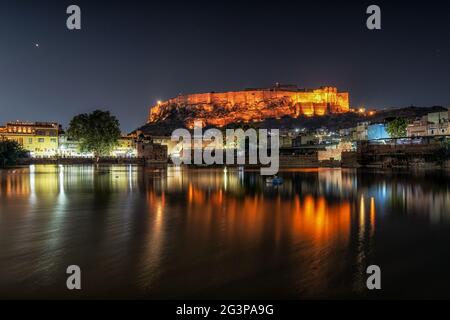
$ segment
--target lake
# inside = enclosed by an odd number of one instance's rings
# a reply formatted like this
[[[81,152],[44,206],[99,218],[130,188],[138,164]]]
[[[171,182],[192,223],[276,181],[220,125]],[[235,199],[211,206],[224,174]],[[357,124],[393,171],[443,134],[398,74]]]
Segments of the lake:
[[[274,299],[357,298],[450,298],[450,186],[449,173],[441,171],[367,171],[348,169],[302,169],[282,170],[279,175],[285,180],[281,186],[268,185],[258,171],[247,171],[236,169],[185,169],[171,167],[161,170],[130,166],[78,166],[36,165],[0,171],[0,298],[138,298],[161,299],[269,298]],[[69,291],[66,287],[68,265],[79,265],[82,273],[82,291]],[[381,268],[381,290],[369,291],[366,286],[366,268],[374,264]]]

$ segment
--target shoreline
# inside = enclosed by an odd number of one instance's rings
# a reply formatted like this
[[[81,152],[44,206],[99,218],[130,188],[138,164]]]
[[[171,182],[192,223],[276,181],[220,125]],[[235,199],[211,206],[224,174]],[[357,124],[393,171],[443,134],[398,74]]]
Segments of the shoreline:
[[[303,165],[280,165],[279,172],[283,172],[309,170],[342,170],[373,171],[402,173],[436,171],[441,171],[450,172],[450,166],[440,166],[430,163],[429,165],[421,166],[399,166],[387,167],[379,165],[365,166],[355,166]],[[173,163],[146,163],[141,159],[135,159],[136,161],[102,161],[96,162],[95,159],[85,159],[90,161],[59,161],[55,160],[49,161],[28,161],[5,167],[0,167],[0,171],[4,171],[18,169],[25,169],[32,165],[46,166],[47,165],[80,166],[91,166],[95,165],[100,166],[118,166],[122,165],[127,166],[131,165],[149,169],[160,169],[177,168]],[[241,166],[237,165],[181,165],[179,169],[196,170],[208,170],[225,169],[236,171],[242,170],[249,172],[258,171],[262,166],[254,165]]]

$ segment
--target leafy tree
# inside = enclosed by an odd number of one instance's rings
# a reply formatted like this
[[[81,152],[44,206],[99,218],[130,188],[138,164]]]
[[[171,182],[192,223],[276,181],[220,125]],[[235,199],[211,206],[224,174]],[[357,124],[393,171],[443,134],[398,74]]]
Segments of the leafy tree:
[[[70,123],[67,132],[69,138],[78,141],[80,144],[80,152],[92,152],[98,160],[99,157],[109,155],[112,150],[118,143],[121,134],[119,122],[116,117],[112,115],[107,111],[96,110],[89,114],[86,113],[75,116]]]
[[[405,137],[407,134],[407,119],[398,117],[388,123],[387,126],[386,130],[390,136],[392,138],[396,138]]]
[[[2,140],[4,141],[0,141],[0,167],[4,167],[8,165],[14,165],[19,157],[20,158],[21,158],[26,156],[26,152],[21,146],[18,142],[10,140]]]

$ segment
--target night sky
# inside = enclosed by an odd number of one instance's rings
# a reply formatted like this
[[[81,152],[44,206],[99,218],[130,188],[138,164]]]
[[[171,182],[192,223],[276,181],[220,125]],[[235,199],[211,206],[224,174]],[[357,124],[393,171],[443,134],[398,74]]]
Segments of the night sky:
[[[187,0],[180,3],[167,0],[158,5],[148,1],[52,1],[0,0],[0,124],[11,120],[54,121],[67,125],[73,115],[99,108],[109,110],[119,118],[123,132],[128,132],[145,122],[149,106],[157,102],[184,93],[236,90],[248,87],[267,87],[276,82],[297,84],[301,87],[312,88],[331,84],[350,93],[351,106],[384,107],[450,105],[450,7],[443,1],[422,1],[357,2],[341,1],[282,2],[218,1],[200,2]],[[379,4],[382,11],[382,31],[369,31],[366,27],[366,9],[369,4]],[[82,12],[82,31],[69,31],[66,27],[66,7],[71,4],[80,5]]]

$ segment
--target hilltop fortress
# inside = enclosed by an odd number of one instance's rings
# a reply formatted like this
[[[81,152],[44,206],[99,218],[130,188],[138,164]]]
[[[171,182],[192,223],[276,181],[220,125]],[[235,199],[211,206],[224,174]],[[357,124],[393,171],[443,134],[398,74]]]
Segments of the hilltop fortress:
[[[283,85],[277,84],[271,88],[246,89],[242,91],[238,91],[219,93],[206,93],[183,95],[159,103],[149,109],[148,123],[156,123],[163,120],[176,120],[181,121],[188,127],[192,127],[194,121],[201,121],[206,125],[223,126],[233,122],[240,122],[259,121],[269,118],[280,118],[284,116],[296,117],[305,116],[320,116],[331,113],[343,113],[349,111],[349,92],[338,92],[336,87],[322,87],[318,89],[300,89],[293,85]]]

